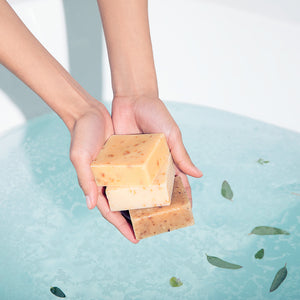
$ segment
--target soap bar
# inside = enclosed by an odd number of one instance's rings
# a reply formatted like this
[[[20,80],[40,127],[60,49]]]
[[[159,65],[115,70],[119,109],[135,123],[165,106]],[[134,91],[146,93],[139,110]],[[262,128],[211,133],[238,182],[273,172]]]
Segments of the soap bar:
[[[167,161],[170,152],[164,134],[139,134],[137,135],[114,135],[109,138],[91,165],[92,171],[98,186],[113,186],[136,185],[151,185],[163,164]]]
[[[106,195],[108,199],[111,211],[118,211],[136,209],[153,207],[160,206],[170,205],[173,188],[175,172],[175,169],[171,154],[169,154],[169,158],[162,167],[151,185],[129,186],[123,186],[119,187],[113,186],[108,186],[106,189]]]
[[[194,224],[194,220],[192,212],[191,203],[188,198],[185,189],[179,176],[175,177],[171,203],[169,206],[149,208],[132,210],[129,211],[133,228],[135,235],[136,239],[140,240],[145,238],[166,232],[185,227],[190,226]]]

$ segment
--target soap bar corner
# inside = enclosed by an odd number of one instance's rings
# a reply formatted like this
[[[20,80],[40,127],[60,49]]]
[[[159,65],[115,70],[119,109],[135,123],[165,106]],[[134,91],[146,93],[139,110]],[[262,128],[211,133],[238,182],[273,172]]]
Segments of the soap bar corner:
[[[170,206],[159,207],[142,209],[132,210],[129,211],[133,228],[135,235],[138,240],[153,236],[159,234],[194,225],[195,224],[190,200],[188,199],[187,194],[183,185],[180,177],[176,175],[174,182],[171,204]]]

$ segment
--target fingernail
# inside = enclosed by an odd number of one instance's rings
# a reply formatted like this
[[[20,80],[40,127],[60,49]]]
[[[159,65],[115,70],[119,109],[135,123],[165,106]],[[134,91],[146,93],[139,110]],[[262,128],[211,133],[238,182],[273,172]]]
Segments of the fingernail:
[[[202,177],[203,175],[202,171],[200,170],[194,165],[195,169],[198,171],[199,175],[199,177]]]
[[[197,169],[199,172],[201,178],[203,175],[202,171],[197,168]]]
[[[91,200],[89,196],[86,196],[86,202],[89,209],[93,208],[92,207],[92,203]]]

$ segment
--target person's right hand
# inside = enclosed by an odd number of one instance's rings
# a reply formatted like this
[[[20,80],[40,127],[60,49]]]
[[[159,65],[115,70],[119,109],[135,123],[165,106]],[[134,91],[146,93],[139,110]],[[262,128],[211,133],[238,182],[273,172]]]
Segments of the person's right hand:
[[[76,81],[43,46],[32,34],[10,6],[8,2],[0,0],[0,63],[12,72],[37,94],[57,113],[67,126],[71,134],[71,141],[70,158],[76,170],[79,183],[86,197],[88,206],[91,209],[97,206],[103,216],[110,222],[119,229],[122,234],[131,241],[137,243],[131,228],[127,223],[120,213],[114,213],[110,211],[108,203],[105,197],[103,188],[98,189],[93,176],[90,165],[93,160],[109,136],[113,134],[113,128],[110,115],[104,106],[85,91]]]
[[[106,141],[113,133],[113,127],[110,115],[104,106],[100,102],[91,109],[81,115],[70,130],[71,134],[70,158],[76,170],[79,184],[85,194],[88,208],[93,209],[96,205],[103,217],[112,224],[129,240],[134,243],[138,242],[135,238],[132,228],[127,222],[120,212],[111,212],[104,190],[104,187],[97,187],[90,165],[97,155]]]

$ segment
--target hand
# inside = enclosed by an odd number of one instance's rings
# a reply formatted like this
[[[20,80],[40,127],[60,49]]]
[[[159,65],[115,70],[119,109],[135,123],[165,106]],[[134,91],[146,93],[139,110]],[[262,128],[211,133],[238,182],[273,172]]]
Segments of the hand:
[[[133,242],[137,242],[131,228],[127,223],[120,213],[112,213],[104,195],[103,189],[98,189],[91,171],[90,164],[97,154],[108,137],[113,134],[113,128],[111,118],[108,112],[103,105],[89,95],[39,42],[26,27],[10,6],[7,1],[0,0],[0,63],[8,68],[42,98],[61,118],[68,128],[71,134],[71,141],[70,158],[76,170],[79,183],[87,199],[87,204],[90,209],[94,208],[96,205],[104,217],[119,229],[123,235]]]
[[[97,187],[95,180],[90,167],[91,163],[96,157],[105,142],[113,133],[113,128],[111,118],[105,107],[99,102],[97,105],[80,116],[76,121],[72,129],[70,129],[71,137],[70,158],[76,170],[80,187],[81,187],[86,197],[88,208],[93,209],[96,205],[103,217],[112,224],[129,240],[134,243],[138,242],[135,238],[132,228],[123,217],[120,212],[111,212],[103,187]]]
[[[181,133],[179,128],[162,101],[155,97],[119,97],[114,97],[112,108],[112,118],[114,129],[116,134],[154,133],[164,133],[166,137],[171,153],[177,169],[177,174],[181,177],[189,198],[190,200],[192,199],[190,186],[186,174],[195,177],[202,177],[202,172],[195,167],[190,158],[183,144]]]

